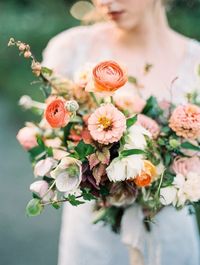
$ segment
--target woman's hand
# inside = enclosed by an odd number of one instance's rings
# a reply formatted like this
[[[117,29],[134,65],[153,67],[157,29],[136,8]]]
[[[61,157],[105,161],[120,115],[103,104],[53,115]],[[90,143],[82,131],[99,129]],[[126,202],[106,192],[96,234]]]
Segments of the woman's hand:
[[[142,254],[140,250],[136,248],[129,248],[130,264],[131,265],[144,265],[144,259]]]

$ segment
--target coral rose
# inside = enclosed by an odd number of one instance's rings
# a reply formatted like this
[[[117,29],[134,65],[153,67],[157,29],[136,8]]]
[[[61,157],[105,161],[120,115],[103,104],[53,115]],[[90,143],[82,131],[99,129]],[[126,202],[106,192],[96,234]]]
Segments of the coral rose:
[[[56,128],[65,127],[68,123],[70,119],[70,115],[65,106],[65,104],[63,100],[61,99],[55,99],[49,103],[45,111],[45,117],[47,121],[52,128]]]
[[[177,107],[172,114],[170,119],[169,122],[169,126],[172,130],[176,132],[177,135],[187,139],[197,139],[200,135],[200,108],[197,106],[192,104],[188,104],[186,105],[182,105]]]
[[[150,132],[154,140],[155,139],[159,136],[160,130],[158,123],[157,125],[157,122],[150,118],[145,115],[141,114],[140,113],[137,117],[137,123],[135,123],[140,125]]]
[[[126,71],[120,65],[113,61],[105,61],[96,65],[93,70],[93,87],[90,83],[86,88],[86,90],[96,92],[113,92],[120,88],[120,87],[124,86],[128,79]]]
[[[123,113],[118,110],[115,106],[111,104],[107,104],[102,106],[95,110],[95,111],[90,117],[88,120],[88,128],[93,139],[102,144],[107,144],[119,141],[123,134],[126,129],[126,119]]]

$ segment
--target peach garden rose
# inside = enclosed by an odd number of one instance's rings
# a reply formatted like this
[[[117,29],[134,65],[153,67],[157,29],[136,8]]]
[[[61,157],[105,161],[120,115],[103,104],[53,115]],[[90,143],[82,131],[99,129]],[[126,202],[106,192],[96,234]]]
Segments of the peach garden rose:
[[[108,93],[116,91],[116,90],[125,85],[125,84],[128,80],[127,74],[125,70],[120,65],[113,61],[105,61],[96,65],[93,70],[93,80],[92,85],[90,81],[86,88],[87,91],[98,92],[106,92]]]

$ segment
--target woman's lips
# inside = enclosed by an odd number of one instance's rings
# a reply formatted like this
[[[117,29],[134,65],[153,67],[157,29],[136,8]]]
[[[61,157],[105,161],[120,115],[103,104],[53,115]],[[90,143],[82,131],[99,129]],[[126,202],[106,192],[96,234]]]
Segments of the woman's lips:
[[[116,20],[120,19],[120,18],[124,13],[124,11],[111,11],[107,13],[109,14],[108,15],[111,19]]]

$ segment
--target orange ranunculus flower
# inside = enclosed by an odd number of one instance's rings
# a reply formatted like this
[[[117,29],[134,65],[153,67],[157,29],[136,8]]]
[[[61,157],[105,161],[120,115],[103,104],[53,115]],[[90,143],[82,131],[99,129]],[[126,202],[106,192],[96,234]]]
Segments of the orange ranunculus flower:
[[[66,109],[64,101],[61,99],[55,99],[48,104],[46,109],[45,112],[45,117],[47,121],[52,128],[56,128],[65,127],[68,123],[70,118],[70,114]]]
[[[120,65],[113,61],[105,61],[96,65],[96,66],[93,70],[94,91],[95,92],[113,92],[124,85],[127,81],[128,79],[126,71]]]
[[[136,176],[136,178],[134,178],[134,181],[136,185],[140,187],[144,187],[150,185],[150,184],[155,176],[156,176],[157,173],[156,168],[150,161],[146,160],[144,162],[144,168],[141,173],[140,175]]]

